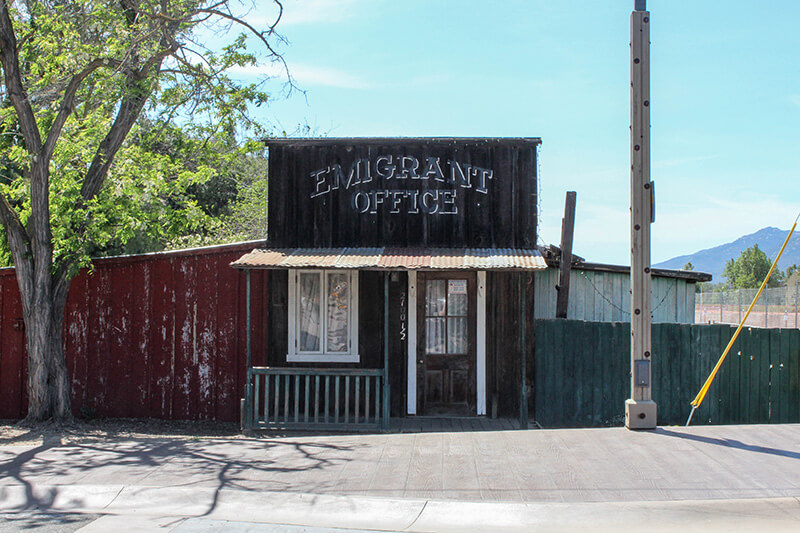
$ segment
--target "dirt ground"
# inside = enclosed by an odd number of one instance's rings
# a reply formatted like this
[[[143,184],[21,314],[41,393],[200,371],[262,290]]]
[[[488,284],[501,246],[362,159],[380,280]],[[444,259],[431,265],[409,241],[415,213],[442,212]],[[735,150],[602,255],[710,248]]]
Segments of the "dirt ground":
[[[231,439],[252,438],[252,435],[244,435],[237,424],[211,421],[174,421],[150,419],[103,419],[83,420],[77,419],[69,423],[27,423],[8,420],[0,420],[0,445],[38,445],[55,440],[60,440],[62,444],[92,442],[125,439],[171,438],[199,439],[204,438],[220,438]]]

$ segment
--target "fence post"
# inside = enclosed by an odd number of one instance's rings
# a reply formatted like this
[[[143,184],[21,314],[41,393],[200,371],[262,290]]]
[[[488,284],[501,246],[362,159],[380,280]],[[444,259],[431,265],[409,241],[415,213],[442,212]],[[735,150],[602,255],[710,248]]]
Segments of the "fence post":
[[[742,315],[741,302],[741,288],[737,289],[737,295],[738,315],[738,321],[741,322]]]

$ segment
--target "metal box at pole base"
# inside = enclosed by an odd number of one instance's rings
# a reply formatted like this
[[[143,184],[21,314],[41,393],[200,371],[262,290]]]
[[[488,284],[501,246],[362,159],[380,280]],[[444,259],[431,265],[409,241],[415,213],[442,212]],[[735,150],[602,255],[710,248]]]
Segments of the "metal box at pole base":
[[[651,400],[643,400],[639,401],[631,399],[625,401],[625,426],[629,429],[655,429],[657,420],[657,407],[655,402]]]

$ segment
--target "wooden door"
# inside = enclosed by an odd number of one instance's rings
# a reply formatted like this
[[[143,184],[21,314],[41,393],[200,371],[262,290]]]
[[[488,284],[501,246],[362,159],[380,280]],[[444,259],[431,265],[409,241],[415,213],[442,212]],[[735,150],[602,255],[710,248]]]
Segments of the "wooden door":
[[[418,381],[418,413],[425,415],[458,416],[474,415],[476,411],[476,276],[474,272],[450,272],[446,273],[419,273],[418,278],[417,316],[418,320]]]

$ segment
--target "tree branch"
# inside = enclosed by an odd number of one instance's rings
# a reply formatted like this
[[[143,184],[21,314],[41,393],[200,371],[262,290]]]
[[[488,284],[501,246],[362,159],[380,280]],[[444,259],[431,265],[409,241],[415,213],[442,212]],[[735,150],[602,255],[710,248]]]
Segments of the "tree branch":
[[[197,9],[197,13],[206,13],[218,16],[225,19],[229,20],[246,28],[261,41],[264,46],[269,50],[270,54],[280,62],[287,77],[287,82],[290,88],[297,88],[289,70],[288,65],[282,55],[274,50],[267,37],[273,34],[278,35],[273,31],[277,22],[271,26],[267,32],[261,32],[244,20],[235,16],[216,9],[206,8]],[[283,10],[281,3],[277,2],[280,8],[279,20]]]
[[[4,80],[8,96],[17,115],[22,133],[25,139],[28,152],[37,157],[42,152],[42,141],[34,113],[27,94],[23,86],[19,63],[18,49],[12,21],[9,14],[8,4],[6,0],[0,0],[0,62],[3,68]]]
[[[32,292],[30,284],[33,278],[31,274],[33,271],[31,246],[29,237],[17,213],[10,204],[4,194],[0,192],[0,221],[6,232],[14,263],[17,270],[17,278],[20,285],[20,289],[27,290],[26,295]],[[22,284],[28,284],[24,288]],[[26,301],[23,297],[23,303]]]
[[[117,68],[121,65],[120,61],[109,58],[100,58],[92,61],[81,71],[72,77],[65,90],[61,105],[58,113],[48,133],[44,144],[43,155],[44,161],[49,162],[54,150],[62,129],[67,119],[73,108],[76,93],[81,84],[88,76],[101,67],[106,67]]]

